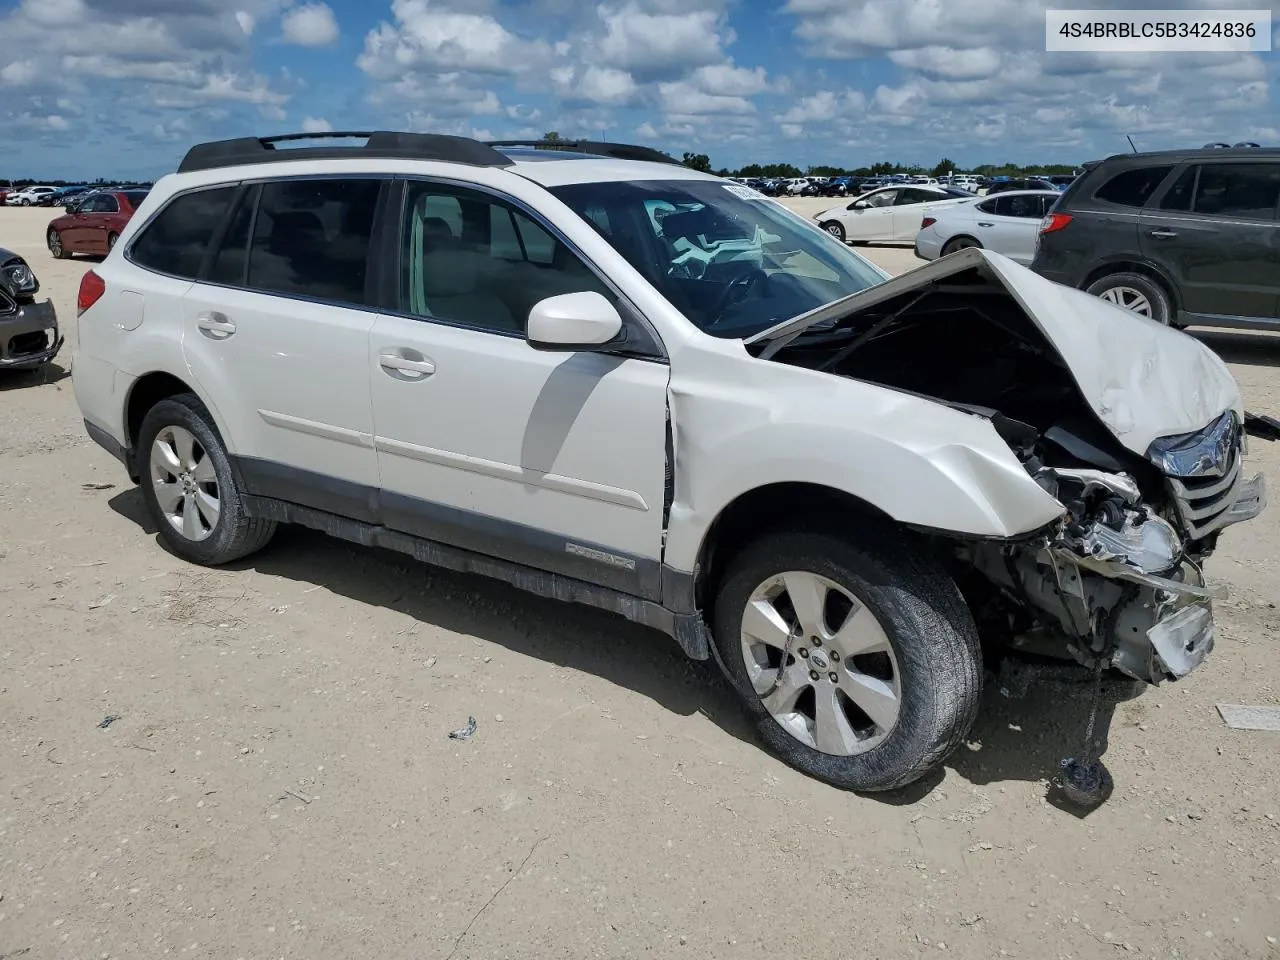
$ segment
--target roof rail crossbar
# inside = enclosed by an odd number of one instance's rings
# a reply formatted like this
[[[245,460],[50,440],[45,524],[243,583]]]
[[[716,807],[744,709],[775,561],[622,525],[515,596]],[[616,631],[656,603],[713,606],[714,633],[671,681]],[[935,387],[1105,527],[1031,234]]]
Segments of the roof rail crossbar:
[[[653,148],[643,146],[588,140],[501,140],[488,142],[488,146],[496,148],[507,147],[531,147],[539,149],[568,151],[586,153],[616,159],[657,162],[681,165],[681,161]]]
[[[379,131],[326,131],[313,133],[295,133],[260,138],[248,137],[198,144],[189,150],[177,168],[179,173],[239,165],[309,159],[364,159],[375,158],[446,161],[474,166],[506,166],[512,164],[509,158],[478,140],[457,136]],[[301,149],[277,149],[276,144],[299,141],[322,141],[336,139],[365,139],[363,146],[318,146]]]

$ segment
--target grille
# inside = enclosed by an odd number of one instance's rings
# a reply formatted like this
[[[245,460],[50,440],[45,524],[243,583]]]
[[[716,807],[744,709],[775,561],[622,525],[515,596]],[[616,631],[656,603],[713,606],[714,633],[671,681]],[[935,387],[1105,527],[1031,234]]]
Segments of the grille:
[[[1181,478],[1168,476],[1168,482],[1178,514],[1189,537],[1195,541],[1226,525],[1227,512],[1238,497],[1243,465],[1243,451],[1238,438],[1231,448],[1223,467],[1223,474],[1217,477]]]

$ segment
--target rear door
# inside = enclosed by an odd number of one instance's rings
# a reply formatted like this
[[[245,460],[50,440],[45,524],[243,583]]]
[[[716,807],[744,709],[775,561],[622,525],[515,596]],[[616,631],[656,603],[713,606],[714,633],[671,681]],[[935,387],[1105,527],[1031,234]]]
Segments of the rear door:
[[[1040,194],[1002,193],[991,200],[979,205],[978,234],[985,247],[1009,257],[1022,265],[1029,265],[1034,255],[1036,238],[1046,207],[1045,198]]]
[[[946,195],[937,191],[909,186],[902,189],[895,200],[892,210],[892,222],[891,233],[882,239],[898,242],[912,242],[919,231],[922,218],[925,213],[927,203],[946,201]]]
[[[368,363],[369,335],[377,312],[370,307],[370,243],[380,195],[390,181],[371,177],[317,177],[273,180],[243,187],[217,253],[207,263],[183,300],[184,353],[195,376],[217,400],[235,436],[235,452],[249,492],[372,523],[377,487]]]
[[[1208,317],[1270,319],[1280,317],[1280,225],[1277,221],[1277,209],[1280,204],[1280,162],[1231,162],[1214,160],[1182,168],[1159,200],[1143,213],[1139,231],[1143,254],[1164,269],[1178,288],[1181,310]]]

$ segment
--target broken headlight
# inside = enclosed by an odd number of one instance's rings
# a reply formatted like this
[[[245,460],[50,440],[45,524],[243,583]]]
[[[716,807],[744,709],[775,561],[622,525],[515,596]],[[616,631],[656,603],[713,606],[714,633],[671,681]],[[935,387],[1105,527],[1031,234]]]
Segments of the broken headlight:
[[[1148,459],[1166,475],[1181,478],[1212,477],[1224,475],[1229,468],[1233,454],[1240,442],[1240,426],[1235,411],[1228,411],[1203,429],[1189,434],[1158,438],[1149,446],[1147,453]]]
[[[26,263],[20,259],[14,259],[4,264],[0,271],[3,275],[3,280],[14,295],[31,295],[38,291],[39,285],[34,273]]]

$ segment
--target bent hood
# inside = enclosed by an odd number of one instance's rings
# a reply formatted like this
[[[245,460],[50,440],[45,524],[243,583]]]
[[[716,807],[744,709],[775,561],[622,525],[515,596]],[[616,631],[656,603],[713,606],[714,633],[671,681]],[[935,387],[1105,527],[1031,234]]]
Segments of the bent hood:
[[[984,249],[969,248],[932,262],[867,289],[777,325],[747,339],[745,345],[768,344],[759,355],[766,359],[811,327],[840,320],[901,295],[973,269],[1007,290],[1056,350],[1069,369],[1081,393],[1101,421],[1125,447],[1144,457],[1154,438],[1198,431],[1229,409],[1244,417],[1240,390],[1223,360],[1193,337],[1075,289],[1051,282],[1001,255]]]

